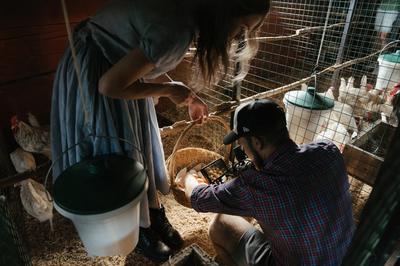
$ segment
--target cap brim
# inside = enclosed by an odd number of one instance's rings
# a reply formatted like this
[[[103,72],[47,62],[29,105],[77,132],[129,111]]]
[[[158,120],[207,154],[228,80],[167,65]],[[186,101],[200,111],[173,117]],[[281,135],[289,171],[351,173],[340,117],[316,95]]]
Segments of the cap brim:
[[[232,131],[226,135],[223,140],[223,143],[226,145],[232,144],[232,143],[238,139],[239,139],[239,135],[236,132]]]

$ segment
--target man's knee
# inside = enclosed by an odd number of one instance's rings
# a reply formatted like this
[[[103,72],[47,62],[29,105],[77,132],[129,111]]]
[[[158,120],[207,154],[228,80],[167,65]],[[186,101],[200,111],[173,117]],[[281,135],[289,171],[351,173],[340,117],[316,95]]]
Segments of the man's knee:
[[[210,240],[214,243],[222,245],[226,245],[226,243],[238,242],[241,237],[248,229],[252,228],[252,225],[243,218],[242,217],[222,214],[215,215],[210,224],[208,232]]]
[[[210,224],[208,229],[208,233],[210,240],[214,243],[219,243],[223,241],[222,239],[225,234],[225,230],[226,230],[225,226],[224,226],[222,221],[223,217],[220,217],[224,215],[222,214],[216,214],[213,218]]]

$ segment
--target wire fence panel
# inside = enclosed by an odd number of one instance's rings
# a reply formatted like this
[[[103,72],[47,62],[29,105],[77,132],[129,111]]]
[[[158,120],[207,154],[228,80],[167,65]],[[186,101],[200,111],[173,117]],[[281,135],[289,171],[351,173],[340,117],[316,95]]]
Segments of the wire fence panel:
[[[9,188],[7,189],[0,189],[0,247],[2,251],[2,255],[0,257],[0,265],[27,266],[32,265],[27,251],[25,246],[22,232],[23,224],[23,210],[19,198],[18,190],[14,188]]]
[[[263,97],[267,91],[273,92],[273,97],[286,107],[288,127],[291,137],[299,144],[305,143],[320,139],[328,139],[334,142],[342,151],[347,164],[354,199],[355,217],[357,218],[372,188],[377,172],[383,160],[387,147],[398,121],[393,113],[392,97],[400,81],[400,54],[395,54],[400,48],[399,42],[400,28],[399,3],[391,0],[373,1],[339,0],[293,0],[272,1],[271,9],[259,34],[259,50],[250,65],[249,72],[240,83],[240,99],[245,100],[249,97]],[[202,89],[200,94],[204,97],[212,110],[217,110],[219,105],[232,100],[236,92],[233,85],[234,61],[229,72],[215,87]],[[301,92],[293,95],[293,91],[302,91],[316,101],[322,97],[324,103],[331,101],[335,104],[322,111],[299,106]],[[303,79],[307,80],[304,85],[292,86],[283,93],[274,92]],[[308,91],[308,87],[315,87],[315,91]]]

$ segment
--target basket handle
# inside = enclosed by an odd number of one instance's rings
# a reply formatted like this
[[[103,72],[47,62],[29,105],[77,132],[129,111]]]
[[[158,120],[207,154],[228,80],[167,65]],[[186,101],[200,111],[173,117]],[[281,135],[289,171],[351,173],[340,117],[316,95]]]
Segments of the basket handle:
[[[196,125],[198,125],[193,121],[191,121],[191,122],[182,132],[178,138],[176,142],[172,152],[169,158],[166,163],[169,168],[174,168],[174,158],[181,142],[181,141],[186,134],[191,129]],[[221,116],[210,115],[205,122],[206,123],[215,122],[219,123],[223,126],[227,133],[231,130],[228,124]],[[226,151],[224,156],[224,160],[226,163],[229,162],[229,158],[232,144],[228,144],[230,145],[226,145]],[[171,186],[175,186],[175,177],[174,175],[170,175],[170,182]]]

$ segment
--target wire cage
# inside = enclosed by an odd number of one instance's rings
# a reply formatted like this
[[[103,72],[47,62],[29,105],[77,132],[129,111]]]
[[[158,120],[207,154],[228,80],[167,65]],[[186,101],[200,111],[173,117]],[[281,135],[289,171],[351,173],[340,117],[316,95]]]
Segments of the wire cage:
[[[2,250],[2,254],[0,257],[0,265],[31,265],[30,258],[24,244],[24,236],[20,229],[24,227],[24,214],[19,195],[19,188],[11,186],[6,187],[2,187],[0,182],[0,249]],[[6,152],[5,138],[0,131],[0,181],[6,180],[4,178],[11,175],[13,172],[8,154]]]
[[[319,139],[330,139],[342,150],[348,167],[350,187],[353,197],[354,216],[357,221],[363,207],[371,192],[378,169],[383,160],[387,147],[397,123],[391,100],[396,89],[395,85],[400,82],[400,59],[395,53],[399,46],[400,25],[399,4],[395,1],[319,0],[271,1],[271,8],[264,24],[259,33],[259,47],[258,52],[249,65],[249,71],[243,80],[236,82],[235,75],[237,62],[232,61],[228,74],[214,86],[202,89],[199,93],[205,100],[212,111],[219,112],[224,103],[234,100],[243,102],[255,98],[274,98],[289,111],[290,105],[284,104],[285,92],[305,90],[309,87],[315,87],[318,95],[334,100],[334,106],[329,112],[319,113],[315,118],[302,108],[294,111],[292,120],[288,121],[290,136],[300,144]],[[391,55],[396,62],[391,62],[391,70],[385,73],[382,60],[392,60]],[[289,124],[300,121],[293,131]],[[192,58],[185,58],[187,63],[191,63]]]
[[[0,246],[3,254],[0,257],[0,265],[5,265],[28,266],[32,265],[29,255],[24,244],[24,239],[20,228],[23,228],[23,211],[21,203],[20,203],[18,190],[14,188],[9,188],[5,189],[0,189]]]
[[[209,106],[211,112],[222,113],[228,122],[229,117],[222,107],[227,103],[235,106],[237,100],[245,101],[255,98],[274,98],[284,107],[285,92],[303,90],[308,87],[315,87],[318,94],[333,100],[336,107],[315,120],[305,119],[306,113],[303,109],[296,114],[307,122],[290,132],[292,139],[311,131],[311,137],[302,139],[304,143],[319,138],[331,139],[340,147],[346,160],[349,174],[350,190],[352,194],[354,215],[357,222],[373,188],[376,174],[373,169],[379,168],[397,122],[392,113],[391,95],[400,79],[398,72],[392,71],[384,76],[380,76],[381,64],[377,59],[395,53],[399,48],[400,22],[398,1],[385,0],[375,1],[340,0],[272,0],[271,9],[259,34],[259,47],[258,52],[249,65],[249,72],[243,80],[234,81],[236,62],[232,62],[229,72],[224,78],[212,87],[202,89],[199,93]],[[21,265],[31,265],[15,228],[23,228],[17,224],[23,211],[19,203],[17,190],[13,188],[9,190],[0,190],[0,195],[6,195],[6,201],[0,202],[0,223],[4,224],[13,240]],[[219,149],[224,134],[223,130],[210,127],[192,132],[183,145],[189,146],[196,142],[201,146],[212,150]],[[161,134],[163,139],[166,157],[170,154],[179,134],[168,133],[168,129],[162,129]],[[178,121],[187,118],[178,112],[171,115]],[[393,69],[400,69],[400,62],[394,63]],[[210,134],[220,136],[221,138],[209,138]],[[372,173],[365,170],[365,166],[370,166]],[[184,62],[190,64],[192,59],[188,57]],[[386,86],[377,87],[378,80]],[[174,138],[166,141],[172,134]],[[183,124],[182,129],[187,125]]]

